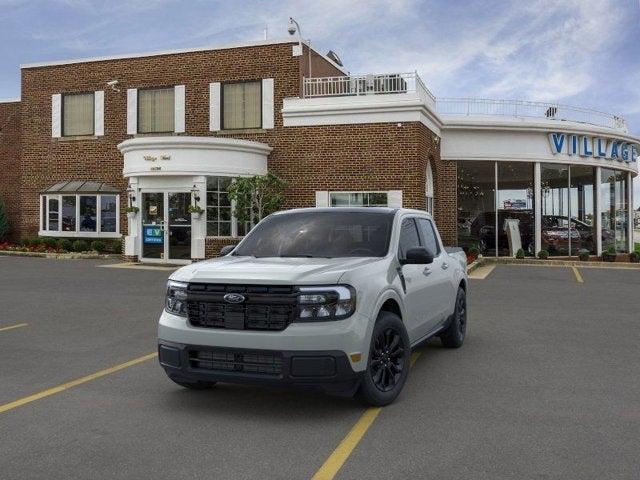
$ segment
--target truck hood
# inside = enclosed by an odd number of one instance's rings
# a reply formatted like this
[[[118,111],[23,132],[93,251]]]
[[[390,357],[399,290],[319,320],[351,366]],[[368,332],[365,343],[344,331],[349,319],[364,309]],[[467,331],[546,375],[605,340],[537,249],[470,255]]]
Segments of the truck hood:
[[[174,280],[188,282],[223,283],[262,284],[278,285],[331,284],[338,283],[344,272],[382,259],[375,257],[327,258],[283,258],[273,257],[263,258],[227,256],[219,258],[200,262],[183,267],[172,274],[170,278]]]

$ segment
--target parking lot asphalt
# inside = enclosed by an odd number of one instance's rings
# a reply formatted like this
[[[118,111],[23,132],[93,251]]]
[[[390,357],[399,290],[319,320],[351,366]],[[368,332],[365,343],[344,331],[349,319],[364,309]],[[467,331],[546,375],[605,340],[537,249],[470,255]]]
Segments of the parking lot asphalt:
[[[571,268],[498,266],[485,279],[470,281],[468,338],[460,350],[445,350],[434,339],[423,346],[403,392],[394,405],[382,409],[335,477],[341,479],[471,478],[476,479],[538,478],[579,479],[640,479],[640,271],[592,269],[578,269],[584,282],[580,283]],[[192,392],[171,383],[153,358],[0,412],[0,478],[5,479],[147,479],[209,478],[224,479],[311,479],[366,409],[355,401],[303,392],[221,384],[209,391]],[[161,310],[167,271],[100,268],[102,261],[69,261],[0,257],[0,407],[156,351],[156,320]],[[21,327],[5,330],[1,328],[27,323]]]

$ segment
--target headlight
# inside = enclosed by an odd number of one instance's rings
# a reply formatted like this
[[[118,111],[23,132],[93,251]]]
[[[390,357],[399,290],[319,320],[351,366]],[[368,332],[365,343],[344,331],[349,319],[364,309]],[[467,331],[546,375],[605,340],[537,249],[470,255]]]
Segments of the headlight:
[[[169,313],[180,316],[185,317],[187,316],[187,306],[186,301],[188,284],[186,283],[169,280],[167,286],[165,305],[165,310]]]
[[[353,287],[346,285],[339,285],[335,286],[306,286],[297,288],[299,291],[297,313],[297,321],[302,322],[309,322],[338,320],[346,318],[350,316],[354,313],[356,306],[356,293]]]

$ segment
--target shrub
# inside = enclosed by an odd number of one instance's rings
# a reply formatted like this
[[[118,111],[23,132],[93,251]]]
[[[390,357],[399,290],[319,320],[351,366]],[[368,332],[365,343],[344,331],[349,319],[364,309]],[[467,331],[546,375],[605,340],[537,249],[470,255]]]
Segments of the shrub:
[[[116,254],[120,254],[122,250],[122,244],[121,240],[113,240],[109,245],[109,251],[114,253]]]
[[[546,250],[540,250],[537,255],[539,259],[546,260],[549,256],[549,252]]]
[[[578,254],[579,260],[584,261],[588,261],[590,257],[590,253],[588,250],[584,249],[580,249],[578,252]]]
[[[43,239],[39,237],[33,237],[29,242],[30,246],[35,247],[39,247],[37,246],[42,245],[42,241]]]
[[[48,248],[56,248],[58,245],[58,241],[54,238],[48,237],[46,237],[42,239],[41,243]]]
[[[29,247],[31,244],[31,239],[27,238],[25,238],[21,240],[21,245],[24,247]]]
[[[106,248],[105,243],[100,240],[96,240],[91,242],[91,249],[94,250],[98,252],[104,252]]]
[[[616,260],[617,254],[615,247],[616,246],[610,245],[602,255],[602,258],[604,261],[613,262]]]
[[[86,241],[82,240],[77,240],[73,242],[72,247],[75,252],[82,252],[87,251],[89,247]]]
[[[9,233],[10,227],[6,210],[6,206],[2,198],[0,198],[0,241],[5,240]]]
[[[630,262],[635,263],[640,263],[640,252],[636,251],[630,253],[629,259],[630,257]]]
[[[478,256],[480,252],[478,248],[476,247],[473,247],[469,248],[469,255],[477,257]]]
[[[525,257],[525,253],[523,249],[521,247],[516,253],[516,258],[519,259],[524,259]]]
[[[62,250],[68,251],[66,252],[72,251],[73,245],[72,247],[72,243],[69,239],[63,238],[58,241],[58,247]]]

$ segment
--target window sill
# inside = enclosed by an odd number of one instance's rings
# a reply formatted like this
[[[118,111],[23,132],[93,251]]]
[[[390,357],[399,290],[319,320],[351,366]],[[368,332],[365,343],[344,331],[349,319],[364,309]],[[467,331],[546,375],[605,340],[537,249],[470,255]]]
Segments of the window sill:
[[[181,134],[174,132],[152,132],[150,133],[139,133],[132,135],[134,139],[135,138],[156,137],[161,137],[159,136],[165,137],[176,136],[181,135]]]
[[[91,141],[98,140],[100,137],[93,135],[89,135],[87,136],[68,136],[58,137],[54,138],[59,142],[66,142],[87,141]]]
[[[235,129],[221,130],[214,132],[220,135],[224,135],[245,134],[262,134],[267,133],[268,130],[261,128],[257,128],[255,129]]]
[[[44,231],[40,230],[38,233],[38,236],[45,237],[68,238],[102,238],[119,239],[123,236],[119,233],[115,232],[82,232],[60,231]]]

